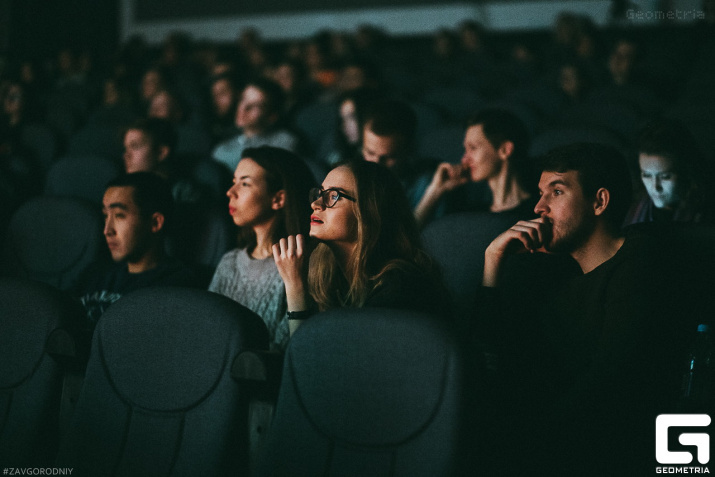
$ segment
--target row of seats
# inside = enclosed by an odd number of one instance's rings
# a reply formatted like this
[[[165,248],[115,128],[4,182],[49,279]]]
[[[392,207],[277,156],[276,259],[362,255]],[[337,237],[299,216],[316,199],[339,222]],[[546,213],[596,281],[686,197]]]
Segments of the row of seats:
[[[372,475],[437,476],[463,474],[480,430],[476,420],[475,377],[470,374],[460,345],[450,330],[419,313],[374,309],[338,310],[311,318],[292,338],[284,362],[267,351],[267,331],[260,317],[228,298],[205,291],[166,287],[140,290],[115,303],[105,312],[94,333],[85,375],[77,379],[86,338],[72,323],[80,311],[56,289],[40,283],[15,279],[0,279],[0,328],[7,331],[0,335],[0,393],[3,419],[0,423],[0,463],[7,467],[50,466],[74,468],[73,475],[129,475],[134,476],[187,475]]]
[[[102,219],[97,206],[78,198],[42,196],[28,201],[13,215],[0,259],[0,275],[26,278],[44,282],[66,291],[72,290],[83,273],[94,261],[106,259],[106,245],[101,233]],[[448,215],[427,225],[422,234],[425,249],[443,267],[445,283],[452,296],[456,316],[467,316],[471,310],[474,290],[480,285],[484,259],[483,251],[497,235],[511,226],[513,219],[508,215],[477,212],[467,212]],[[200,220],[179,220],[176,228],[167,243],[167,249],[172,255],[187,259],[209,278],[223,254],[232,248],[232,228],[226,225],[225,211],[212,209],[195,211]],[[682,248],[682,243],[698,243],[685,248],[692,256],[706,254],[705,238],[715,236],[710,227],[680,224],[672,226],[680,238],[670,240],[674,247]],[[644,223],[643,227],[655,227]],[[664,231],[653,232],[662,235]]]

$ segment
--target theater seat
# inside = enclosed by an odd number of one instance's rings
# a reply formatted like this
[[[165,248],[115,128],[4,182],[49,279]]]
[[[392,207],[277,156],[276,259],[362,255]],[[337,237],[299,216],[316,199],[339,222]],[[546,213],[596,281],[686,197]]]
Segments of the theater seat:
[[[474,313],[476,292],[482,281],[485,249],[500,234],[516,223],[521,217],[507,213],[496,214],[480,212],[450,214],[428,224],[422,232],[423,243],[426,251],[442,268],[445,284],[452,298],[455,317],[460,325],[468,327],[468,320]]]
[[[44,282],[63,290],[71,290],[86,268],[108,251],[102,233],[103,223],[99,207],[75,198],[42,196],[34,198],[25,203],[14,213],[10,223],[0,263],[0,273],[5,276],[23,277]]]
[[[20,467],[44,467],[50,465],[55,457],[59,441],[61,400],[63,385],[63,376],[70,366],[81,366],[83,362],[83,329],[84,311],[80,304],[55,288],[43,283],[22,279],[0,278],[0,462],[7,466]]]
[[[247,408],[241,386],[231,376],[232,362],[243,349],[268,349],[268,333],[261,318],[235,301],[207,291],[172,287],[144,288],[124,297],[108,308],[96,326],[83,387],[66,437],[62,442],[56,466],[76,469],[73,475],[162,476],[202,476],[247,475],[248,449]]]
[[[48,172],[45,185],[45,195],[69,197],[75,197],[87,200],[101,205],[107,183],[118,176],[123,171],[119,163],[100,156],[67,156],[58,160],[53,164]]]
[[[478,433],[464,403],[474,404],[464,378],[462,357],[451,334],[432,318],[415,312],[364,308],[336,310],[318,315],[306,321],[293,336],[286,352],[282,381],[275,415],[260,461],[257,476],[430,476],[461,475],[466,470],[463,451],[466,446],[472,455],[479,455],[479,448],[467,444],[467,431]]]

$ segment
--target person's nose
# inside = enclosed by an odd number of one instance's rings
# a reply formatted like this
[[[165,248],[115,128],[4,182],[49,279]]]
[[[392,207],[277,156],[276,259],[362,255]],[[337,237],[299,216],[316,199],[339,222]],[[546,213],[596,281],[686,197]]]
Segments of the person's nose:
[[[655,188],[656,191],[660,192],[663,190],[662,186],[662,182],[660,178],[657,175],[654,180]]]
[[[311,209],[314,210],[323,210],[325,209],[322,198],[320,195],[319,197],[312,202],[311,203]]]
[[[105,219],[103,232],[104,236],[110,236],[114,235],[115,232],[113,227],[113,223],[112,219],[108,217],[108,218]]]
[[[237,197],[237,188],[235,184],[234,184],[227,190],[226,195],[228,198]]]
[[[537,215],[541,216],[546,213],[547,213],[549,209],[546,200],[544,196],[541,196],[534,209],[534,211]]]

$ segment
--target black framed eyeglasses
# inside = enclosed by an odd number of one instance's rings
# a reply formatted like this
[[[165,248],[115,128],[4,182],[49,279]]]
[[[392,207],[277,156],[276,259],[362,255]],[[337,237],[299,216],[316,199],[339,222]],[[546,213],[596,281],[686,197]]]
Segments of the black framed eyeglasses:
[[[331,208],[342,198],[344,198],[356,203],[356,199],[336,189],[331,188],[329,189],[314,188],[310,190],[310,203],[314,202],[320,198],[324,207]]]

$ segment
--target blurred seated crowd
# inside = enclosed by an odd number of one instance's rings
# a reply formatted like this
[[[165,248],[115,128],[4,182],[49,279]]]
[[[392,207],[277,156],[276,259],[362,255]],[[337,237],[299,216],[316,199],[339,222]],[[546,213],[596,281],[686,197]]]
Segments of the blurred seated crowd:
[[[658,227],[679,224],[709,226],[715,221],[715,107],[715,40],[707,25],[636,28],[598,28],[586,17],[563,12],[550,32],[495,33],[470,20],[422,38],[393,38],[367,25],[350,34],[330,30],[300,41],[265,42],[255,30],[245,30],[233,45],[196,41],[177,31],[156,48],[134,37],[102,62],[84,50],[62,49],[52,61],[12,57],[0,76],[0,213],[4,263],[11,261],[16,213],[36,197],[53,196],[50,185],[61,163],[87,157],[87,171],[104,160],[115,168],[109,179],[98,172],[60,178],[77,186],[66,194],[88,203],[104,216],[103,253],[65,289],[83,302],[92,328],[107,307],[138,288],[157,285],[191,286],[226,295],[260,315],[268,328],[271,350],[284,352],[292,334],[315,313],[342,307],[382,307],[426,311],[454,326],[471,346],[479,348],[491,405],[500,410],[485,423],[494,431],[495,469],[508,443],[521,447],[530,463],[554,446],[564,452],[563,475],[576,475],[585,465],[608,476],[613,464],[629,468],[628,448],[639,457],[650,452],[651,441],[636,433],[612,434],[625,423],[638,430],[673,401],[670,390],[644,404],[648,397],[669,385],[701,307],[674,306],[683,275],[696,282],[699,277],[680,262],[683,242],[668,242]],[[486,241],[471,252],[484,258],[482,271],[474,269],[473,316],[460,316],[465,304],[453,303],[439,267],[420,235],[454,214],[483,214]],[[576,446],[585,431],[599,443],[588,449]],[[83,192],[92,181],[100,181],[91,194]],[[523,399],[542,412],[535,418]]]

